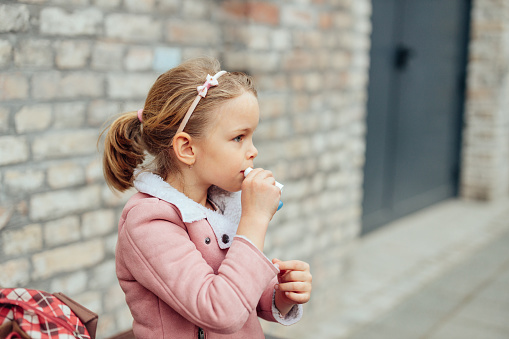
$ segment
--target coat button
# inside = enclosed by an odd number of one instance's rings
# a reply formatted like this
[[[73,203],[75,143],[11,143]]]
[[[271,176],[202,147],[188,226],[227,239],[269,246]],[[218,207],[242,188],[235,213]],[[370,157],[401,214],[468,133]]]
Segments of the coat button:
[[[206,245],[210,244],[211,240],[209,237],[206,237],[205,240],[205,244],[208,244]]]
[[[229,242],[229,236],[227,234],[223,234],[222,237],[222,241],[225,245],[226,244]]]

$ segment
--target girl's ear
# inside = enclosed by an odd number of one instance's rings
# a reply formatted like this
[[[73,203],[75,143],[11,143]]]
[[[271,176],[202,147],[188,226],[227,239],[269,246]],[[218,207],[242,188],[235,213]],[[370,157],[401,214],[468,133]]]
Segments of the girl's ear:
[[[173,150],[175,154],[179,161],[180,161],[187,166],[193,166],[196,160],[196,156],[193,148],[192,137],[188,134],[184,132],[179,132],[174,136],[173,141]]]

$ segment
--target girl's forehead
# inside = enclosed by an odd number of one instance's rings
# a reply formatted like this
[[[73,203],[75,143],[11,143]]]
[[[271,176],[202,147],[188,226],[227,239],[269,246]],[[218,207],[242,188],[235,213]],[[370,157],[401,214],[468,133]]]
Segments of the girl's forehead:
[[[254,129],[258,125],[259,117],[259,110],[258,101],[254,95],[249,92],[245,92],[240,96],[229,100],[219,107],[213,112],[214,116],[212,119],[214,127],[212,127],[212,130],[219,128],[226,130],[249,129]]]

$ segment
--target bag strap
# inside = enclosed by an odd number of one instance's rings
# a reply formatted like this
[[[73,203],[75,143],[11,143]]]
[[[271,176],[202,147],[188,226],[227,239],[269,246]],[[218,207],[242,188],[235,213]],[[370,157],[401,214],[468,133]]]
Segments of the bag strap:
[[[76,315],[80,319],[87,329],[91,339],[95,339],[96,335],[97,326],[98,320],[98,315],[64,294],[60,292],[52,294],[68,306]]]
[[[21,329],[17,322],[13,321],[9,321],[0,325],[0,339],[5,339],[9,337],[7,336],[11,334],[14,332],[18,334],[21,339],[30,339],[30,338],[26,332]]]

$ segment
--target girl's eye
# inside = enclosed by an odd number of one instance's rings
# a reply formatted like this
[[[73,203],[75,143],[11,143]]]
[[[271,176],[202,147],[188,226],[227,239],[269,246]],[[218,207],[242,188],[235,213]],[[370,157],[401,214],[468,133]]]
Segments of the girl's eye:
[[[243,136],[241,135],[238,136],[233,139],[233,140],[237,142],[241,142],[243,140]]]

